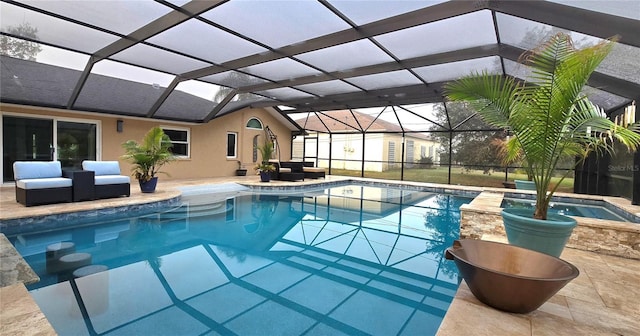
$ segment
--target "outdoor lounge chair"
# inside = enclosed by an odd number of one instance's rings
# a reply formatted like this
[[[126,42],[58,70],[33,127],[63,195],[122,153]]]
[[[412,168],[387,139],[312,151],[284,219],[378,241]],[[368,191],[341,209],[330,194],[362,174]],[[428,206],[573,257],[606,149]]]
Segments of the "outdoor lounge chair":
[[[15,184],[16,182],[16,201],[26,206],[48,204],[72,201],[72,179],[63,177],[62,174],[61,163],[57,161],[40,162],[34,161],[16,161],[13,165]]]
[[[130,176],[121,175],[118,161],[96,161],[86,160],[82,162],[83,170],[95,171],[95,198],[97,199],[112,198],[122,196],[130,196]]]
[[[310,178],[314,179],[321,178],[325,178],[325,169],[323,168],[315,167],[313,162],[305,162],[307,161],[303,162],[303,170],[305,177],[306,178]]]

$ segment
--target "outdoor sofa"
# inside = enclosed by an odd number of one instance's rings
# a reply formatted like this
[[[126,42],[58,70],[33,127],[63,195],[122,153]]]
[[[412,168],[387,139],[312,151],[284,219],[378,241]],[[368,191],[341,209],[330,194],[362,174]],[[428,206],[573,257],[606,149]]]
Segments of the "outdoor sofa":
[[[290,166],[284,165],[289,162],[280,162],[276,160],[270,160],[269,164],[270,163],[275,166],[275,170],[272,174],[272,179],[276,180],[287,181],[291,181],[304,180],[305,175],[302,171],[302,167],[299,168],[295,167],[295,169]]]
[[[293,161],[291,162],[280,162],[281,166],[285,168],[290,168],[292,173],[302,173],[304,176],[304,178],[310,178],[317,179],[315,178],[325,177],[325,172],[324,168],[320,168],[314,167],[314,162],[301,162]]]
[[[325,178],[325,169],[323,168],[315,167],[313,162],[306,161],[304,162],[303,163],[303,170],[305,177],[306,178],[310,178],[314,179],[321,178]]]
[[[26,206],[67,202],[72,202],[72,179],[63,177],[61,165],[60,161],[17,161],[13,163],[14,176],[16,187],[16,201]]]
[[[67,202],[130,196],[130,176],[121,175],[118,161],[96,161],[86,160],[82,162],[83,170],[71,169],[62,169],[60,161],[16,161],[13,165],[16,188],[16,201],[26,206],[39,205]]]

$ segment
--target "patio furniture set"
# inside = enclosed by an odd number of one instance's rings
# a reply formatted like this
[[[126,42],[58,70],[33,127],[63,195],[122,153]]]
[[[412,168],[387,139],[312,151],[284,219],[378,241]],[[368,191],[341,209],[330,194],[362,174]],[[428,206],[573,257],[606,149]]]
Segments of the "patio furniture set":
[[[306,178],[316,179],[325,177],[325,172],[324,168],[314,167],[313,162],[280,162],[276,160],[270,160],[270,163],[275,166],[275,170],[272,174],[272,179],[284,181],[294,181],[303,180]]]
[[[98,161],[84,160],[82,164],[83,170],[73,169],[63,170],[59,161],[49,161],[45,162],[33,161],[16,161],[13,165],[16,188],[16,201],[26,206],[39,205],[66,202],[72,202],[126,196],[130,196],[130,176],[121,175],[118,161]]]
[[[16,201],[26,206],[40,205],[67,202],[74,202],[118,197],[123,196],[130,196],[130,176],[121,175],[118,161],[98,161],[86,160],[82,162],[82,169],[62,169],[60,161],[16,161],[13,165],[16,188]],[[272,178],[277,180],[290,181],[304,180],[304,178],[325,178],[325,169],[314,167],[313,162],[282,162],[274,161],[276,169],[272,174]]]

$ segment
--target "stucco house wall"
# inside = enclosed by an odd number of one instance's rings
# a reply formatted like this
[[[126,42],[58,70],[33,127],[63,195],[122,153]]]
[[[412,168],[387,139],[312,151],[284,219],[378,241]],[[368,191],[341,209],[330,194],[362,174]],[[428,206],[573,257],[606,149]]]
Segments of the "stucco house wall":
[[[130,172],[130,165],[119,158],[124,153],[121,144],[130,139],[139,141],[149,129],[155,126],[189,130],[190,138],[190,155],[162,168],[169,176],[162,175],[161,179],[175,179],[228,176],[234,175],[240,161],[252,174],[254,165],[253,158],[253,139],[257,134],[259,143],[265,140],[265,131],[245,128],[247,121],[253,117],[259,119],[264,126],[268,126],[277,137],[282,160],[288,160],[291,156],[291,132],[287,125],[284,125],[265,109],[243,109],[215,119],[205,124],[176,122],[81,112],[6,104],[0,104],[0,118],[6,115],[34,118],[58,118],[66,120],[90,120],[98,123],[97,160],[120,160],[122,173]],[[226,158],[227,132],[236,132],[238,136],[238,156],[234,158]],[[121,133],[117,132],[116,127],[117,120],[123,120],[123,129]]]
[[[362,166],[361,160],[363,152],[362,134],[334,134],[330,137],[325,133],[318,133],[318,148],[316,156],[316,142],[308,138],[304,144],[304,151],[305,161],[318,157],[318,166],[328,168],[329,148],[331,148],[332,169],[361,170]],[[402,147],[403,139],[401,134],[385,133],[366,134],[366,140],[364,147],[365,171],[374,171],[379,172],[399,168],[402,160]],[[421,158],[421,146],[425,147],[426,157],[430,154],[429,148],[432,148],[431,152],[434,163],[439,163],[438,143],[424,138],[405,135],[405,141],[414,141],[414,150],[412,154],[405,149],[405,162],[413,164]],[[299,137],[294,140],[294,158],[300,159],[303,155],[303,137]],[[395,149],[395,155],[390,158],[390,143],[394,143]],[[331,147],[328,145],[331,140]],[[314,132],[311,137],[315,136]]]

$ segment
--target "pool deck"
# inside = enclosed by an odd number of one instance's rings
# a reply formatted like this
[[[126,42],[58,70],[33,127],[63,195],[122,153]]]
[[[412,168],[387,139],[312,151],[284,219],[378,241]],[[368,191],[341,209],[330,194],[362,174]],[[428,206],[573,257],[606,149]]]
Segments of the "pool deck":
[[[622,335],[640,335],[640,261],[566,248],[561,257],[579,268],[580,275],[537,310],[528,314],[511,314],[498,311],[479,302],[471,293],[463,280],[438,332],[438,335]],[[131,197],[72,203],[25,207],[15,202],[15,189],[11,187],[0,187],[0,220],[90,210],[160,201],[179,196],[178,187],[231,182],[257,186],[291,186],[314,185],[325,182],[337,182],[350,179],[346,177],[329,176],[325,179],[290,182],[273,181],[268,183],[261,183],[256,176],[165,181],[160,182],[156,194],[143,194],[133,185]],[[27,280],[15,279],[0,285],[0,334],[35,334],[54,335],[55,332],[22,284]],[[18,263],[8,263],[3,253],[0,265],[0,273],[15,272]],[[487,240],[504,241],[504,237],[494,236],[482,236]],[[445,188],[459,188],[485,190],[489,188],[472,188],[446,185]],[[638,206],[624,205],[637,212]],[[6,245],[5,239],[0,239],[0,245]]]

